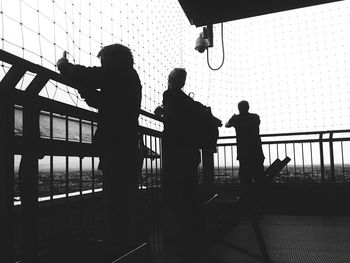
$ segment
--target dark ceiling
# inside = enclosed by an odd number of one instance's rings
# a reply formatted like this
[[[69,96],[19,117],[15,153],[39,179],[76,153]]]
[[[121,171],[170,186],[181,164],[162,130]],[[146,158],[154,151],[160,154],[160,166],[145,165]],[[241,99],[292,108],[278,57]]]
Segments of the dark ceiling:
[[[316,5],[339,1],[342,0],[178,0],[191,25],[192,24],[197,27],[202,26],[235,20],[245,18],[278,12]]]

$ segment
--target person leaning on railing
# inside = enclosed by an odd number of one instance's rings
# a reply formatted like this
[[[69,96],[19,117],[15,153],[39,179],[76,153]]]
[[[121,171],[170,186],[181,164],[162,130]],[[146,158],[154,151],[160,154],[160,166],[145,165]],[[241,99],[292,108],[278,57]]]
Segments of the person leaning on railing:
[[[263,163],[265,158],[263,153],[261,140],[259,132],[260,119],[259,115],[249,112],[249,103],[243,99],[238,105],[239,115],[234,114],[225,125],[226,128],[234,127],[236,132],[237,144],[237,159],[239,162],[239,178],[242,192],[245,193],[252,192],[248,195],[254,196],[251,185],[254,183],[261,183],[264,178],[264,167]]]
[[[103,175],[105,235],[106,240],[113,241],[138,241],[140,231],[136,224],[136,213],[138,194],[139,165],[141,157],[138,144],[139,139],[138,128],[138,120],[141,102],[141,92],[142,88],[138,74],[133,67],[134,59],[130,49],[120,44],[113,44],[102,48],[98,54],[102,67],[87,67],[80,65],[72,65],[65,56],[56,62],[58,69],[70,82],[73,88],[77,89],[83,98],[85,98],[88,104],[98,109],[98,128],[94,136],[94,144],[100,157],[99,167],[102,171]]]

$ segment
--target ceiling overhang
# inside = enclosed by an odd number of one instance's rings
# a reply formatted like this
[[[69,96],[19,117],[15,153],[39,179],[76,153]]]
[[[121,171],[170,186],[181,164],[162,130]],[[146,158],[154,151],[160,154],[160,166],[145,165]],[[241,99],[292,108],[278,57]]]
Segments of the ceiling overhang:
[[[306,7],[333,2],[342,1],[340,0],[230,0],[178,0],[191,25],[195,25],[197,27],[225,22],[262,15]]]

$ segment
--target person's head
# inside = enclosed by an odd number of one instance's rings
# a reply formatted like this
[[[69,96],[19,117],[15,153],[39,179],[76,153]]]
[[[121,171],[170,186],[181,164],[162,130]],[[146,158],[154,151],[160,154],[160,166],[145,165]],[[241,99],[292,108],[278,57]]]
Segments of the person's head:
[[[102,67],[103,66],[117,66],[128,67],[132,67],[134,63],[133,56],[131,50],[127,47],[123,45],[119,44],[114,44],[103,47],[96,56],[100,59]]]
[[[248,113],[249,109],[249,103],[247,101],[243,100],[244,101],[240,101],[238,104],[238,109],[240,114]]]
[[[168,88],[171,89],[181,89],[184,87],[187,75],[187,73],[185,69],[183,68],[174,68],[170,73],[168,77]]]

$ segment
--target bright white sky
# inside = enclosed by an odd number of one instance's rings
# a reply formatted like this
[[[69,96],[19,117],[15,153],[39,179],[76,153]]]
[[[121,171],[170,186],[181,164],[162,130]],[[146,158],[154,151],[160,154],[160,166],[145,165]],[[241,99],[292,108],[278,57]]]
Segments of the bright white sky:
[[[236,105],[243,98],[251,103],[251,111],[259,114],[261,118],[261,133],[269,133],[345,129],[349,129],[350,102],[349,79],[350,57],[350,1],[344,1],[224,23],[225,62],[222,69],[214,72],[208,68],[205,53],[200,54],[194,50],[194,43],[201,29],[191,25],[184,14],[177,0],[154,0],[150,1],[138,0],[131,1],[93,0],[88,1],[0,0],[1,7],[0,24],[1,48],[33,62],[55,70],[55,63],[65,49],[69,52],[69,60],[86,65],[98,65],[98,61],[95,57],[101,46],[117,42],[127,45],[134,51],[135,66],[139,73],[143,86],[143,108],[151,113],[162,101],[162,94],[166,87],[167,75],[173,67],[185,67],[188,72],[188,79],[184,91],[195,93],[194,98],[211,107],[215,115],[225,122],[232,114],[237,112]],[[42,91],[41,95],[82,107],[86,107],[77,97],[74,90],[51,83]],[[214,47],[210,49],[210,62],[213,67],[220,65],[222,57],[220,25],[214,25]],[[27,76],[18,88],[24,88],[32,76]],[[221,135],[233,134],[233,130],[223,129]],[[6,64],[0,74],[1,78],[8,67]]]

